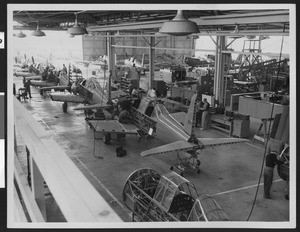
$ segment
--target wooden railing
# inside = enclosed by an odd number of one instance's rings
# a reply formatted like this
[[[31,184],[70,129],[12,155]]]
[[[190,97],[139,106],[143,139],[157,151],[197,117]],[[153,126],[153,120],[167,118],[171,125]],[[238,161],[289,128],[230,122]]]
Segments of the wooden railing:
[[[67,222],[121,222],[121,219],[76,166],[67,155],[22,105],[15,97],[14,99],[14,116],[15,130],[26,146],[29,153],[30,175],[31,180],[30,184],[31,188],[28,186],[28,182],[24,176],[18,157],[17,148],[18,139],[15,139],[15,167],[14,172],[15,182],[22,196],[23,202],[26,206],[30,221],[35,222],[40,222],[47,221],[44,187],[45,182]],[[20,220],[23,218],[22,213],[14,212]],[[15,203],[15,210],[20,209],[20,204]],[[13,199],[17,201],[20,199]]]

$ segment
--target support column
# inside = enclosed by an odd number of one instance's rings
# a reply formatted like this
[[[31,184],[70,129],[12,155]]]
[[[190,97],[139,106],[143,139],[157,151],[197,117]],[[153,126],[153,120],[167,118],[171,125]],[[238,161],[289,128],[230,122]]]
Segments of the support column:
[[[44,179],[37,166],[32,156],[30,156],[31,166],[31,183],[33,196],[43,216],[45,221],[47,221],[46,210],[45,198],[44,185]]]
[[[115,40],[115,38],[113,37],[108,37],[107,40],[107,47],[108,63],[108,71],[111,72],[111,75],[114,80],[115,77],[115,49],[112,45],[114,44]],[[107,35],[111,35],[114,33],[110,32],[107,32]]]
[[[153,88],[154,71],[154,63],[155,53],[155,49],[153,48],[155,45],[155,37],[150,37],[149,55],[149,83],[148,88],[149,90]]]
[[[225,36],[217,36],[217,42],[215,58],[215,64],[214,83],[214,94],[215,98],[219,103],[220,106],[225,106],[224,99],[224,67],[225,57],[222,53],[222,52],[225,48]]]

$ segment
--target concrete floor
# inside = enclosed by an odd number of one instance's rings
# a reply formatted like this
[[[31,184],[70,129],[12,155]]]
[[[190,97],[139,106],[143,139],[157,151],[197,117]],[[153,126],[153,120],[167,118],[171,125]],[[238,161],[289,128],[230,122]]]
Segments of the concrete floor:
[[[147,167],[154,169],[161,174],[169,172],[170,165],[175,159],[174,154],[164,154],[142,158],[140,152],[163,144],[156,139],[142,140],[139,144],[137,136],[127,136],[125,142],[113,140],[110,145],[105,145],[101,139],[94,140],[93,130],[88,127],[85,121],[83,112],[71,110],[75,105],[69,104],[68,113],[62,113],[62,102],[53,102],[48,98],[42,98],[37,89],[32,87],[32,99],[23,103],[24,107],[29,110],[33,117],[43,125],[45,129],[50,131],[54,140],[60,145],[88,179],[124,221],[131,221],[130,211],[122,204],[122,193],[125,182],[128,176],[137,169]],[[250,142],[253,136],[259,125],[259,121],[251,119],[250,141],[246,143],[225,146],[204,150],[201,157],[201,174],[192,171],[186,172],[184,177],[195,184],[197,190],[200,195],[211,194],[232,221],[246,221],[251,209],[263,160],[263,144]],[[289,201],[285,200],[285,182],[280,179],[276,170],[271,192],[272,200],[263,198],[263,186],[260,185],[254,209],[249,221],[273,222],[289,221]],[[213,129],[202,131],[196,129],[196,137],[229,137],[226,133]],[[127,155],[123,157],[116,157],[116,149],[120,145],[127,151]],[[17,81],[17,90],[20,86],[21,82]],[[51,217],[50,221],[60,220]],[[103,159],[96,158],[101,155]],[[56,214],[56,208],[52,211]]]

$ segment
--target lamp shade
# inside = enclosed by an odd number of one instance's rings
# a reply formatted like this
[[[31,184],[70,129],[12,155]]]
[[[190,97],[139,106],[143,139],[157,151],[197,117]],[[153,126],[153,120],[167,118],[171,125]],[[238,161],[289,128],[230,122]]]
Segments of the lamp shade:
[[[45,36],[45,33],[44,32],[40,30],[39,25],[39,23],[37,23],[37,29],[30,34],[33,36],[39,36],[37,37]]]
[[[16,37],[21,38],[27,37],[26,33],[25,35],[21,30],[20,32],[16,34]]]
[[[253,35],[247,35],[246,38],[250,40],[255,39],[257,37]]]
[[[76,17],[74,26],[68,29],[67,32],[68,33],[75,36],[76,35],[81,35],[88,34],[87,30],[84,28],[80,27],[80,26],[77,21],[77,15],[76,13]]]
[[[163,23],[162,27],[161,27],[159,32],[163,34],[168,34],[174,36],[184,36],[189,35],[195,33],[199,33],[199,29],[196,23],[188,20],[183,16],[182,10],[178,10],[177,14],[174,19]]]

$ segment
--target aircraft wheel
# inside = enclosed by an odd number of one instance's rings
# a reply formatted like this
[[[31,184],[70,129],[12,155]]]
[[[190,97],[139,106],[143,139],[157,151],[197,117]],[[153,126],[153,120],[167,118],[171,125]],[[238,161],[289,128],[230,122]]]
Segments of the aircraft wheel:
[[[110,133],[106,133],[105,135],[104,133],[104,143],[108,145],[109,143],[110,145],[111,137]]]
[[[67,112],[67,108],[68,108],[67,102],[64,102],[62,106],[63,112],[66,113]]]
[[[196,165],[199,166],[201,165],[201,162],[198,158],[196,161]]]
[[[173,170],[175,168],[172,166],[171,165],[170,170]]]

